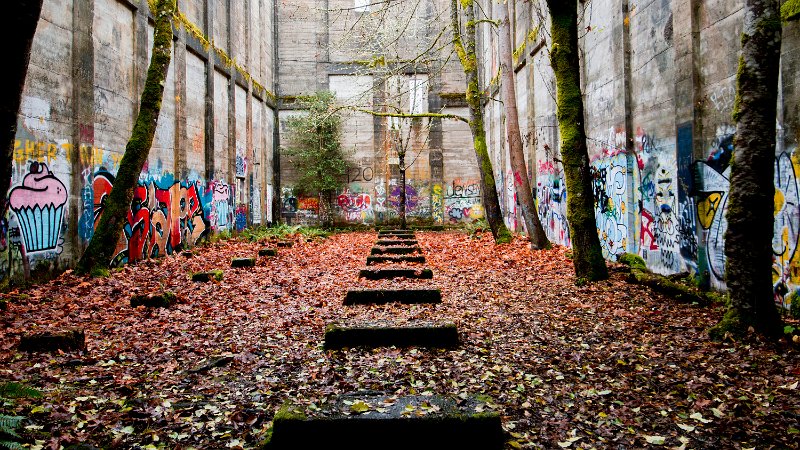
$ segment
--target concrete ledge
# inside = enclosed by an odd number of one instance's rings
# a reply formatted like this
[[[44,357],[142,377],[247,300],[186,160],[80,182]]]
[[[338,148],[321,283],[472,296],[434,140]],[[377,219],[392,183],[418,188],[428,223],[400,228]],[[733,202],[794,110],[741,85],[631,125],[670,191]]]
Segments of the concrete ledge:
[[[401,262],[414,263],[425,263],[426,261],[425,256],[418,256],[401,255],[397,256],[367,256],[367,266],[382,263],[397,263]]]
[[[379,234],[378,239],[386,238],[399,239],[416,239],[416,236],[413,234],[396,234],[394,235],[380,235]]]
[[[255,258],[234,258],[231,263],[231,267],[236,268],[253,267],[257,264]]]
[[[373,247],[371,250],[371,255],[381,255],[385,254],[398,255],[403,255],[415,253],[421,253],[421,248],[418,246],[408,246],[404,247]]]
[[[344,305],[369,304],[403,303],[404,304],[428,304],[441,303],[442,296],[440,289],[419,289],[399,290],[376,289],[372,290],[349,290],[346,295],[344,301]]]
[[[405,246],[413,246],[418,245],[418,241],[409,239],[407,240],[382,239],[377,241],[376,244],[378,246],[398,246],[396,245]]]
[[[218,281],[222,281],[224,274],[223,270],[211,270],[213,271],[201,272],[192,274],[191,280],[195,282],[208,282],[212,280],[212,279]]]
[[[34,352],[47,352],[81,350],[86,349],[85,332],[81,329],[72,329],[67,331],[57,332],[48,332],[36,333],[22,336],[18,348],[21,351]]]
[[[433,273],[431,269],[362,269],[359,273],[359,278],[365,278],[369,280],[377,280],[399,278],[424,279],[433,279]]]
[[[331,324],[326,327],[324,349],[337,349],[353,347],[387,347],[391,346],[402,347],[454,348],[459,344],[457,327],[451,322],[440,323],[418,322],[418,323],[396,326],[389,324],[361,324],[353,326],[345,326],[337,324]]]
[[[396,450],[446,450],[450,449],[469,450],[501,450],[504,444],[504,435],[499,414],[489,409],[486,402],[472,397],[465,400],[435,396],[417,396],[399,397],[367,392],[340,396],[321,408],[313,410],[289,403],[283,406],[274,416],[271,436],[261,448],[270,450],[293,449],[341,449],[374,448]]]
[[[263,257],[264,256],[268,256],[272,257],[277,256],[277,249],[273,248],[264,248],[259,250],[258,255]]]
[[[406,234],[413,233],[414,231],[410,229],[382,229],[378,231],[379,235],[384,234]]]

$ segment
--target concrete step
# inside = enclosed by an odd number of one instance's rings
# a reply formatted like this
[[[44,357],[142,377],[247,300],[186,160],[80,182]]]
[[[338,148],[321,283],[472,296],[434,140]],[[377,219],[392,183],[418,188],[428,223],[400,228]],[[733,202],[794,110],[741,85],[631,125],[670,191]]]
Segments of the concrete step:
[[[384,229],[378,231],[379,235],[382,234],[405,234],[414,233],[414,231],[410,229]]]
[[[404,234],[380,234],[378,235],[378,239],[386,238],[399,239],[414,239],[418,238],[413,234],[415,233],[408,233]]]
[[[435,396],[412,396],[398,397],[374,392],[341,395],[319,408],[314,409],[291,403],[285,404],[274,416],[271,436],[262,448],[270,450],[295,449],[335,449],[446,450],[450,449],[471,450],[501,450],[504,444],[504,435],[499,414],[489,408],[490,399],[470,397],[465,399]]]
[[[418,241],[409,239],[408,240],[380,239],[376,243],[377,246],[411,246],[418,245]]]
[[[369,280],[377,280],[399,278],[422,279],[433,279],[433,273],[431,269],[415,269],[411,268],[407,269],[398,269],[380,268],[378,269],[364,269],[360,270],[359,275],[360,278],[365,278]]]
[[[441,291],[438,289],[411,289],[401,290],[379,289],[360,289],[358,290],[349,290],[346,295],[344,301],[344,305],[381,304],[391,303],[416,304],[426,304],[441,303]]]
[[[234,268],[255,267],[256,263],[256,258],[234,258],[231,263],[231,267]]]
[[[326,327],[324,349],[337,349],[353,347],[387,347],[391,346],[404,347],[453,348],[458,346],[459,341],[457,327],[451,322],[438,323],[426,322],[417,322],[409,324],[395,325],[388,323],[369,323],[350,325],[331,324]]]
[[[259,250],[258,255],[264,257],[262,256],[267,256],[272,257],[277,256],[277,249],[273,248],[264,248]]]
[[[211,271],[195,273],[191,276],[192,281],[199,282],[208,282],[212,280],[222,281],[224,274],[223,270],[211,270]]]
[[[406,246],[402,247],[373,247],[371,250],[371,255],[384,255],[388,254],[393,255],[405,255],[415,253],[421,253],[421,248],[418,246]]]
[[[425,257],[423,256],[398,255],[396,256],[367,256],[367,266],[382,263],[398,263],[402,262],[413,263],[425,263],[426,261]]]

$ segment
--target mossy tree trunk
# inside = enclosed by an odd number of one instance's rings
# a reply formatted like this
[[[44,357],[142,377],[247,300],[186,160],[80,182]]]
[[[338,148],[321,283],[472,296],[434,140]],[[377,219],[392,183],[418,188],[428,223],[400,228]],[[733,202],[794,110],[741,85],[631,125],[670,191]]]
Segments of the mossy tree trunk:
[[[15,0],[4,5],[7,14],[6,29],[6,36],[11,37],[8,41],[4,74],[6,81],[4,87],[0,92],[0,134],[0,142],[6,142],[2,154],[0,181],[0,217],[4,217],[7,205],[6,196],[11,186],[11,180],[14,144],[16,134],[19,109],[30,57],[31,47],[41,12],[43,0]]]
[[[476,48],[476,24],[474,0],[451,0],[451,21],[454,46],[465,74],[467,83],[466,98],[470,113],[469,123],[481,177],[482,199],[486,218],[492,231],[496,243],[508,242],[513,238],[503,220],[491,161],[488,152],[482,107],[482,93],[479,86],[477,53]],[[465,17],[465,43],[462,39],[459,15],[459,3],[463,6]]]
[[[750,326],[760,333],[772,337],[782,335],[782,322],[775,306],[772,281],[772,244],[774,220],[775,191],[773,182],[776,135],[776,109],[781,40],[781,21],[778,0],[745,0],[745,20],[742,37],[742,50],[737,77],[737,93],[733,117],[737,124],[732,162],[727,218],[728,226],[725,236],[726,278],[730,299],[728,310],[720,323],[710,331],[713,338],[722,338],[727,331],[737,335],[744,334]]]
[[[103,272],[109,267],[119,236],[130,213],[130,207],[136,185],[151,148],[160,112],[165,82],[170,63],[173,34],[172,24],[173,16],[176,11],[176,0],[149,0],[149,4],[155,20],[155,28],[151,59],[140,103],[139,113],[118,170],[113,188],[106,203],[101,219],[88,247],[78,263],[76,272],[81,274]]]
[[[521,208],[524,222],[529,235],[532,249],[542,249],[549,248],[550,244],[541,223],[536,206],[525,162],[523,146],[519,124],[512,56],[512,47],[508,4],[498,4],[497,8],[499,12],[499,53],[503,99],[506,116],[506,125],[510,159],[514,180],[514,185]]]
[[[552,38],[551,63],[555,74],[557,93],[557,114],[561,139],[561,154],[564,167],[567,192],[567,213],[573,250],[573,262],[576,276],[578,280],[594,281],[608,278],[608,270],[601,250],[594,213],[594,204],[584,120],[584,107],[580,84],[580,72],[578,46],[578,13],[577,0],[546,0],[551,18],[551,34]]]

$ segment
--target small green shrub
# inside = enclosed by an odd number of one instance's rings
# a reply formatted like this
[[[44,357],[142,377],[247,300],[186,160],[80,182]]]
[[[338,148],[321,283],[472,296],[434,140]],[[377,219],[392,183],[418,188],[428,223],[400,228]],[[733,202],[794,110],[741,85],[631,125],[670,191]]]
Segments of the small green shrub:
[[[6,414],[15,404],[14,400],[20,398],[39,398],[43,395],[36,390],[15,382],[0,383],[0,447],[11,450],[24,449],[18,440],[22,437],[18,434],[19,429],[26,417]]]

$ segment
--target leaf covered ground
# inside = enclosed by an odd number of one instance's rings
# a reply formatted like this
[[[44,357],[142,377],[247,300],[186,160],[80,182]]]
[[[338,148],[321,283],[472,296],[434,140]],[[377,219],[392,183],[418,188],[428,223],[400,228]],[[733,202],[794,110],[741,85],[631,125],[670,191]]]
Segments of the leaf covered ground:
[[[256,268],[230,269],[231,257],[253,256],[262,245],[234,240],[198,247],[193,257],[176,256],[127,266],[106,279],[87,279],[67,273],[52,282],[20,292],[0,314],[0,381],[21,381],[44,392],[43,398],[17,402],[17,412],[30,417],[25,432],[33,448],[55,448],[85,442],[101,448],[255,448],[263,438],[274,413],[288,398],[319,406],[341,393],[368,390],[390,394],[487,395],[494,399],[486,407],[500,412],[509,440],[506,448],[636,448],[647,447],[711,449],[730,448],[797,448],[800,441],[800,361],[797,350],[753,340],[710,343],[705,330],[721,318],[722,309],[682,304],[625,282],[621,268],[613,266],[611,280],[576,287],[566,248],[532,252],[523,240],[495,247],[489,234],[475,239],[458,232],[417,232],[418,240],[434,273],[434,280],[368,281],[356,279],[377,236],[375,232],[352,232],[281,248],[277,258],[259,257]],[[462,343],[457,350],[396,349],[324,351],[321,344],[326,323],[364,321],[450,320],[458,325]],[[439,287],[444,295],[442,305],[341,306],[348,288],[389,287]],[[76,326],[86,330],[87,351],[54,354],[20,353],[15,349],[23,333],[62,329]],[[177,293],[178,303],[168,309],[130,308],[130,296],[166,291]],[[190,273],[223,268],[222,282],[197,283],[189,281]]]

